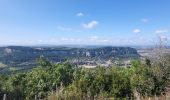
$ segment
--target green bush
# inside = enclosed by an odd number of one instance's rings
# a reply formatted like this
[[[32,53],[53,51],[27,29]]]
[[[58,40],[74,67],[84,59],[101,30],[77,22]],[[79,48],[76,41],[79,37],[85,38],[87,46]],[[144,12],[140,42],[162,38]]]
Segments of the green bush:
[[[142,63],[139,61],[133,61],[130,68],[125,68],[114,66],[106,68],[107,67],[98,66],[95,68],[88,69],[86,68],[75,68],[68,62],[61,63],[57,64],[49,62],[46,58],[40,58],[38,61],[38,67],[29,72],[23,73],[19,73],[14,75],[8,76],[0,76],[0,98],[2,98],[3,94],[7,94],[7,99],[11,100],[12,99],[24,99],[31,100],[35,98],[40,99],[48,98],[49,99],[54,98],[51,100],[59,100],[57,99],[66,100],[73,100],[75,97],[77,100],[86,99],[92,99],[96,98],[97,99],[102,98],[113,99],[113,98],[122,100],[122,99],[134,97],[134,93],[136,92],[143,96],[152,96],[156,94],[159,95],[163,92],[165,92],[166,87],[169,85],[169,69],[168,65],[164,68],[158,64],[153,66],[148,59],[146,63]]]

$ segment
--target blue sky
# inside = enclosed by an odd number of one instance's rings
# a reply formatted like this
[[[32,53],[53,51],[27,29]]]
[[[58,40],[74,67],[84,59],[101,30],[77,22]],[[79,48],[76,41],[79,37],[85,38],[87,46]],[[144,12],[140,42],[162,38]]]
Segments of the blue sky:
[[[0,45],[26,45],[49,44],[57,45],[66,44],[75,44],[98,45],[149,45],[154,44],[158,36],[167,42],[170,42],[170,0],[0,0]]]

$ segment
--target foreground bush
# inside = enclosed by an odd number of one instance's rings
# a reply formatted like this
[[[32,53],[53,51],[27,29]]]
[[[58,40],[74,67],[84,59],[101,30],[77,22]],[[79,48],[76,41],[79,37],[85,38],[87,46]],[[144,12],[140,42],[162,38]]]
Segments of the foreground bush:
[[[165,92],[166,88],[169,84],[169,69],[168,64],[164,70],[159,64],[153,65],[148,61],[146,63],[142,63],[139,61],[133,61],[131,68],[123,68],[114,66],[107,68],[100,66],[91,69],[81,68],[77,68],[73,67],[70,63],[66,62],[58,64],[51,63],[46,59],[42,57],[38,61],[39,66],[31,71],[26,73],[17,74],[12,76],[1,77],[0,86],[1,97],[3,97],[3,94],[7,94],[7,100],[20,99],[29,100],[38,99],[42,99],[46,98],[50,100],[69,100],[96,99],[118,99],[122,100],[123,99],[131,99],[135,98],[138,94],[143,97],[147,96],[151,96],[160,95]]]

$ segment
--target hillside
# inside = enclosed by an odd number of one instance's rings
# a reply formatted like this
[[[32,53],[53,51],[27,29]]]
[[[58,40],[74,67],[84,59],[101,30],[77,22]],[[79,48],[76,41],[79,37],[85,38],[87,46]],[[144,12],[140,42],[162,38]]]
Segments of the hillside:
[[[20,69],[28,69],[32,68],[35,64],[36,58],[40,57],[42,55],[46,57],[50,60],[54,62],[62,62],[67,59],[67,60],[74,61],[74,62],[78,60],[85,61],[97,61],[101,60],[104,61],[110,60],[115,61],[113,60],[130,59],[137,59],[139,56],[136,50],[132,48],[128,47],[109,47],[91,48],[80,48],[62,47],[31,47],[13,46],[8,46],[6,47],[0,47],[0,62],[1,62],[10,67],[17,67]]]

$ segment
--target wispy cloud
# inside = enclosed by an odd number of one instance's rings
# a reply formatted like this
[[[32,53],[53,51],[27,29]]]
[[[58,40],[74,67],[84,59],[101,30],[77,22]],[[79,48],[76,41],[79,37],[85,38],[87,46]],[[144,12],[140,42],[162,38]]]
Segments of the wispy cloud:
[[[95,40],[98,40],[99,38],[99,36],[92,36],[88,38],[93,41]]]
[[[57,29],[61,31],[72,31],[72,28],[62,27],[64,26],[58,26]]]
[[[82,32],[80,30],[67,27],[59,26],[56,28],[61,31],[68,32],[78,32],[76,33]]]
[[[142,21],[141,22],[145,23],[149,22],[149,19],[144,18],[140,20]]]
[[[160,37],[162,41],[168,41],[168,37],[164,35],[160,35],[162,36]]]
[[[148,38],[140,36],[138,37],[123,37],[107,36],[96,35],[98,34],[89,36],[81,37],[61,37],[45,38],[41,38],[33,40],[6,40],[5,38],[7,44],[12,43],[15,45],[15,44],[24,45],[41,44],[53,44],[57,45],[68,44],[92,44],[109,45],[138,45],[153,44],[152,41],[155,41],[151,39],[153,38]],[[161,35],[161,39],[165,41],[170,41],[170,36],[168,35]],[[0,40],[0,45],[2,45],[4,40]]]
[[[62,38],[60,38],[59,41],[63,43],[65,42],[66,43],[75,43],[83,41],[81,38],[77,38],[69,37],[71,38],[64,37]]]
[[[109,37],[98,36],[94,35],[95,36],[90,36],[87,40],[92,43],[111,43],[111,40],[113,39],[109,39]]]
[[[155,33],[158,34],[167,33],[169,31],[167,30],[156,30]]]
[[[94,20],[86,24],[82,24],[83,27],[87,29],[92,29],[96,27],[99,23],[100,22]]]
[[[142,31],[139,29],[134,29],[133,32],[136,33],[140,33]]]
[[[84,13],[80,12],[76,14],[76,16],[81,17],[85,16],[84,15]]]

